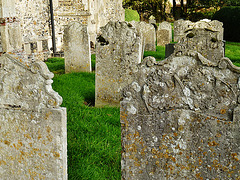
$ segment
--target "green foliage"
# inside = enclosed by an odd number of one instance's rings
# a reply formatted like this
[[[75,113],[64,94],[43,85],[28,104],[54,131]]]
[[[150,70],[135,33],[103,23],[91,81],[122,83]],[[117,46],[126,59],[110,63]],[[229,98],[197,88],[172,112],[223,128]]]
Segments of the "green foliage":
[[[223,22],[224,26],[224,39],[228,41],[239,42],[240,42],[240,19],[240,6],[236,6],[234,7],[225,7],[216,12],[213,17],[214,20],[218,20],[222,22]]]
[[[150,19],[149,18],[152,14],[156,19],[158,22],[166,19],[166,15],[165,11],[168,0],[124,0],[123,2],[123,6],[125,9],[130,8],[136,10],[142,18],[143,17],[146,19]],[[142,20],[144,19],[140,19]]]
[[[128,21],[129,22],[134,20],[135,21],[139,22],[140,20],[140,18],[138,12],[135,10],[129,9],[125,9],[125,21]]]

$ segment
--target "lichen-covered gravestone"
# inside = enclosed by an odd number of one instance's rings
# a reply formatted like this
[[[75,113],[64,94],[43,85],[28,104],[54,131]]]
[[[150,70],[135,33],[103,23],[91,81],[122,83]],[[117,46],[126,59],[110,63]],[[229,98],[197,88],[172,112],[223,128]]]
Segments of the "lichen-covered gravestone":
[[[157,34],[157,45],[160,46],[164,46],[172,41],[172,28],[171,23],[165,21],[161,23],[160,23],[158,27]]]
[[[184,36],[185,29],[189,27],[194,23],[190,22],[192,21],[186,20],[181,19],[174,22],[174,42],[179,42],[179,40],[180,40],[182,36]]]
[[[212,24],[221,23],[217,21],[212,21],[208,23],[206,22],[201,22],[201,21],[195,23],[191,26],[185,29],[184,34],[179,40],[179,41],[176,45],[175,43],[175,48],[178,53],[182,53],[182,51],[189,50],[194,50],[198,52],[204,56],[206,58],[212,61],[217,61],[223,57],[224,55],[224,46],[221,32],[220,32],[222,28],[219,28],[221,27]],[[216,27],[218,27],[218,31],[217,29]]]
[[[124,98],[121,102],[122,149],[122,179],[139,180],[153,179],[157,180],[174,179],[180,180],[185,179],[240,179],[240,79],[240,68],[233,65],[229,59],[224,57],[217,60],[212,61],[205,58],[198,52],[191,50],[187,50],[179,52],[177,51],[166,60],[157,63],[154,58],[150,57],[145,58],[143,62],[138,65],[133,76],[133,82],[124,89]]]
[[[137,64],[141,62],[141,49],[140,38],[137,34],[136,29],[131,27],[131,25],[125,22],[112,22],[110,21],[107,25],[101,28],[101,34],[97,37],[96,52],[96,78],[95,102],[95,106],[102,106],[106,105],[113,106],[119,106],[121,95],[120,91],[132,80],[131,76],[135,69]]]
[[[223,23],[220,22],[216,20],[210,21],[211,22],[201,21],[195,22],[195,23],[188,20],[183,20],[181,19],[174,22],[174,40],[175,42],[179,42],[188,32],[189,29],[198,28],[205,28],[211,30],[212,32],[216,32],[218,34],[217,37],[218,40],[223,40],[223,31],[224,31],[223,27]]]
[[[88,33],[88,27],[85,25],[83,25],[79,22],[71,22],[65,27],[64,32],[64,46],[65,66],[65,71],[66,73],[75,72],[91,72],[91,63],[90,42],[90,37]]]
[[[149,24],[143,21],[139,22],[132,21],[130,22],[133,26],[133,27],[137,29],[137,33],[138,32],[142,35],[143,39],[143,44],[142,42],[144,49],[144,51],[156,51],[156,43],[155,45],[156,39],[156,31],[153,25],[151,24]]]
[[[53,75],[48,69],[44,62],[29,63],[22,63],[22,60],[18,60],[9,55],[2,55],[0,58],[0,100],[0,175],[1,179],[49,179],[67,180],[67,141],[66,118],[66,109],[61,107],[62,99],[51,87]]]

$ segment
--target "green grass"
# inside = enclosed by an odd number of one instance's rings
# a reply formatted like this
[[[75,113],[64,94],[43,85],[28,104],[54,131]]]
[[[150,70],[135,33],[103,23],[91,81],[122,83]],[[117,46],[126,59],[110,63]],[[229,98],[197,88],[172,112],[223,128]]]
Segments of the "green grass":
[[[145,51],[144,53],[144,57],[151,56],[155,57],[155,58],[157,61],[165,59],[165,47],[163,46],[156,46],[156,51]]]
[[[125,21],[128,21],[129,22],[134,20],[135,21],[139,22],[140,21],[140,17],[137,11],[135,10],[129,9],[125,9]]]
[[[240,62],[240,43],[234,42],[226,42],[225,47],[225,56],[229,58],[236,66],[239,66]]]
[[[92,70],[95,71],[96,57],[96,55],[94,54],[91,55],[91,60]]]
[[[63,98],[63,102],[62,106],[67,108],[67,119],[68,141],[68,174],[69,180],[89,179],[94,180],[102,180],[111,179],[115,180],[121,179],[121,138],[120,115],[119,108],[97,108],[93,107],[95,98],[95,73],[78,73],[64,74],[64,58],[51,58],[46,63],[51,71],[55,73],[55,77],[53,79],[53,89],[59,93]],[[240,66],[240,43],[226,42],[226,56],[234,60],[234,64]],[[144,53],[144,56],[153,56],[158,60],[164,59],[165,53],[165,47],[157,47],[157,52],[149,51]],[[92,66],[95,67],[95,55],[92,55]]]
[[[67,108],[67,120],[68,142],[68,175],[70,180],[77,179],[75,180],[84,179],[121,179],[120,167],[121,149],[121,137],[119,108],[95,108],[90,105],[94,105],[95,89],[95,73],[72,73],[70,74],[55,74],[53,86],[53,89],[59,93],[64,99],[62,106]]]

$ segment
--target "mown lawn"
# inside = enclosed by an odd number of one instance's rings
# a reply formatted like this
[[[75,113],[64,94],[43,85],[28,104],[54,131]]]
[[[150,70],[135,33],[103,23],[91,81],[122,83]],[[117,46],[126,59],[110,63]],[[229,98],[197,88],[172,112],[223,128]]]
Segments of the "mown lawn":
[[[121,134],[119,108],[94,108],[95,90],[95,73],[78,73],[64,74],[64,58],[50,58],[46,63],[51,71],[55,74],[53,85],[53,89],[59,93],[63,98],[63,102],[62,106],[67,108],[67,119],[68,141],[68,174],[69,180],[78,180],[93,179],[91,180],[121,179],[121,167],[120,163],[121,159]],[[234,63],[236,65],[240,66],[240,43],[226,42],[226,56],[230,58]],[[153,56],[158,60],[164,59],[165,53],[165,47],[157,47],[157,52],[150,51],[144,53],[144,56]],[[92,54],[92,66],[95,70],[95,56]]]

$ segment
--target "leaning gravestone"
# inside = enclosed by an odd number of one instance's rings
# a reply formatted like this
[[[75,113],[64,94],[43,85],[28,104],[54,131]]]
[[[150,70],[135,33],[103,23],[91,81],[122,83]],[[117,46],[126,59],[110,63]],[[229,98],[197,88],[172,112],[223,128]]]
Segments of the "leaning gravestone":
[[[153,25],[151,24],[149,24],[143,21],[139,22],[131,21],[130,23],[132,24],[134,28],[136,28],[139,33],[142,34],[143,37],[144,51],[156,51],[156,43],[155,45],[156,39],[156,31]]]
[[[143,62],[138,65],[133,76],[133,82],[124,89],[124,98],[121,104],[122,150],[122,179],[138,180],[153,179],[235,179],[240,179],[240,78],[240,68],[234,66],[228,58],[222,58],[215,61],[211,61],[203,57],[200,53],[190,50],[186,50],[181,53],[177,52],[164,61],[156,62],[154,58],[150,57],[145,58]]]
[[[101,34],[97,37],[96,50],[96,75],[95,106],[102,106],[106,105],[113,106],[119,106],[121,96],[120,92],[123,87],[132,81],[131,75],[135,70],[137,64],[141,62],[141,49],[140,38],[137,34],[136,29],[131,27],[131,25],[125,22],[112,22],[110,21],[107,25],[101,28]]]
[[[51,87],[53,75],[48,69],[44,62],[27,63],[27,61],[18,60],[9,55],[5,54],[0,57],[0,105],[0,175],[1,179],[58,179],[67,180],[67,141],[66,118],[66,109],[61,107],[62,99]]]
[[[157,45],[160,46],[164,46],[172,41],[172,28],[171,23],[165,21],[161,23],[160,23],[158,27],[157,34]]]
[[[90,42],[90,37],[88,33],[88,29],[86,25],[83,25],[79,22],[70,22],[66,28],[65,26],[64,35],[64,46],[65,66],[65,71],[66,73],[75,72],[91,72],[91,63]]]

